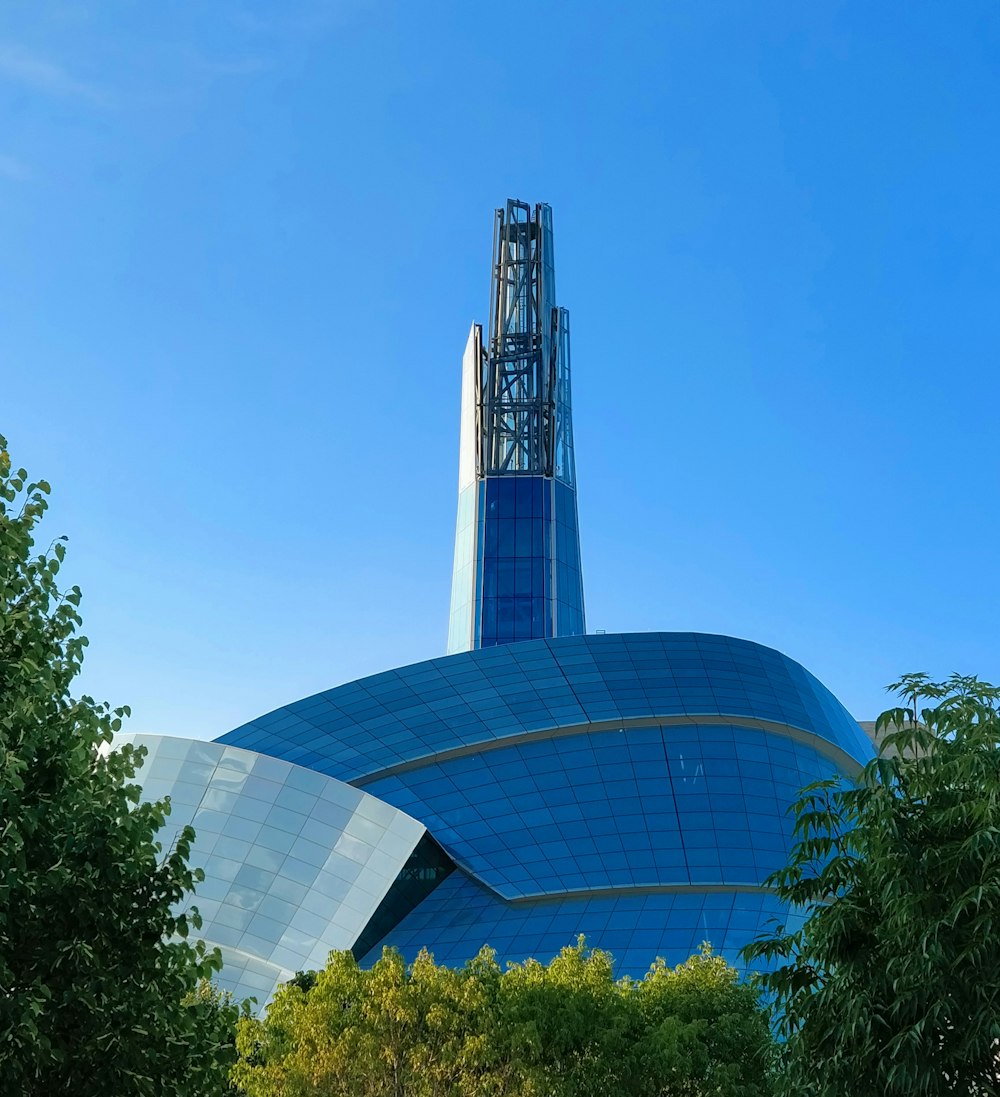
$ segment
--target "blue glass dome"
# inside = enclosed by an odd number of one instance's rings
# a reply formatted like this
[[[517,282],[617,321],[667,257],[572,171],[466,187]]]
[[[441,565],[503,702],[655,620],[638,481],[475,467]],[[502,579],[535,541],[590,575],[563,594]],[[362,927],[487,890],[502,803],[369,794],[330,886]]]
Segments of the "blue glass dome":
[[[506,959],[546,958],[580,934],[614,953],[621,971],[640,975],[658,954],[678,963],[706,939],[730,959],[770,919],[788,915],[762,881],[788,858],[792,823],[787,811],[802,785],[834,774],[856,772],[873,753],[869,739],[829,691],[793,659],[749,641],[692,632],[562,637],[464,652],[359,680],[290,704],[224,735],[219,742],[272,756],[348,782],[423,823],[457,869],[414,906],[389,894],[378,937],[365,936],[359,953],[375,956],[383,943],[410,953],[427,946],[442,962],[461,963],[487,942]]]

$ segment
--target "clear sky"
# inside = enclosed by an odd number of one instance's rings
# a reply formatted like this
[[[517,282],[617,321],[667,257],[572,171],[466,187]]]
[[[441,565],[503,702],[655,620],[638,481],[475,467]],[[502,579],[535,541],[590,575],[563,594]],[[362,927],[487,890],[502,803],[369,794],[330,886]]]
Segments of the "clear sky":
[[[818,674],[860,719],[884,708],[882,687],[901,671],[966,672],[999,679],[998,362],[1000,358],[1000,4],[983,2],[559,2],[216,0],[208,3],[13,3],[0,13],[0,425],[16,460],[56,489],[45,536],[70,535],[68,578],[84,587],[88,691],[134,707],[133,730],[211,737],[285,702],[366,674],[441,654],[445,648],[457,472],[460,356],[471,320],[487,318],[492,210],[509,195],[554,206],[559,301],[572,312],[575,425],[589,628],[726,632],[780,648]]]

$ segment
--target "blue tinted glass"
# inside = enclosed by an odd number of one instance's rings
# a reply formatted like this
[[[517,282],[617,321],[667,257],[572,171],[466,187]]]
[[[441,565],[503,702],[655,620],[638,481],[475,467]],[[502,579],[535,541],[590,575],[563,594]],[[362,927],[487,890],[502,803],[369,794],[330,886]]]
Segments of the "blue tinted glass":
[[[665,740],[675,729],[658,729],[660,758],[651,757],[650,728],[536,741],[439,764],[442,781],[421,782],[419,769],[392,779],[420,791],[418,804],[400,794],[397,784],[371,783],[368,790],[417,815],[471,870],[505,896],[532,895],[550,891],[553,880],[572,872],[587,886],[595,886],[585,856],[600,855],[604,882],[614,886],[631,886],[640,867],[644,883],[663,885],[688,882],[693,876],[706,881],[759,882],[786,859],[792,826],[784,809],[802,784],[835,771],[830,760],[807,748],[793,776],[783,777],[778,766],[773,772],[769,798],[756,797],[751,805],[735,776],[706,773],[703,763],[690,760],[705,748],[718,758],[726,751],[724,770],[739,769],[740,748],[729,727],[710,726],[686,730],[688,737],[704,732],[705,742],[690,737],[679,756],[670,761]],[[475,789],[469,812],[490,821],[489,843],[467,829],[469,814],[457,819],[451,806],[455,788]],[[521,865],[517,874],[500,870],[495,854],[495,837],[517,853]],[[550,835],[540,829],[544,819],[557,827],[562,837],[575,839],[568,852],[555,857]],[[686,858],[678,860],[676,834],[683,833]],[[513,776],[531,774],[534,783],[512,785]],[[666,855],[636,856],[641,849],[665,851]],[[650,835],[668,835],[667,839],[651,843]]]
[[[531,519],[533,513],[532,506],[533,489],[536,482],[535,478],[519,477],[514,480],[515,488],[515,517]]]
[[[872,753],[858,727],[817,681],[782,655],[723,637],[654,633],[646,636],[578,636],[454,656],[357,682],[271,714],[226,737],[291,758],[304,757],[337,776],[369,778],[364,787],[420,819],[471,871],[523,906],[507,907],[493,894],[496,940],[511,960],[528,939],[518,926],[529,922],[536,937],[563,946],[542,920],[555,917],[552,902],[534,905],[531,896],[613,887],[757,884],[785,859],[790,836],[786,808],[803,784],[834,771],[832,743],[862,761]],[[617,930],[600,945],[648,965],[647,936],[662,931],[663,948],[694,946],[710,934],[726,950],[747,939],[753,908],[723,925],[716,913],[736,898],[698,891],[657,906],[657,926],[644,920],[646,908],[601,904],[599,924]],[[720,714],[716,723],[633,727],[599,734],[541,738],[398,772],[379,782],[378,770],[454,748],[524,733],[545,735],[561,726],[618,719],[622,713],[650,718],[671,713]],[[525,630],[524,605],[530,600],[529,633],[546,617],[535,587],[545,559],[531,557],[529,590],[520,593],[526,561],[510,564],[512,606],[501,615],[508,640]],[[810,745],[772,728],[733,726],[725,714],[789,724],[817,736]],[[256,841],[260,823],[231,816],[223,834]],[[493,934],[485,923],[468,937],[473,951]],[[481,617],[496,628],[500,610],[486,603]],[[475,908],[458,903],[453,912],[476,924]],[[281,856],[284,839],[264,838],[261,845]],[[458,924],[434,920],[436,935]],[[247,836],[230,829],[229,823],[248,823]],[[251,777],[250,792],[264,788]]]
[[[495,557],[498,553],[498,540],[499,530],[501,523],[494,517],[489,517],[484,523],[484,527],[483,552],[486,557]],[[473,596],[474,592],[471,592],[469,596]]]
[[[508,519],[514,517],[516,512],[515,508],[516,478],[501,478],[488,480],[489,490],[496,491],[499,501],[499,514],[501,518]]]
[[[516,592],[516,561],[511,558],[496,560],[496,568],[498,577],[497,590],[497,596],[501,598],[509,598]]]
[[[517,556],[528,557],[532,556],[533,538],[533,531],[536,527],[534,522],[529,518],[519,518],[514,521],[515,531],[515,551]]]
[[[501,557],[515,556],[515,536],[516,520],[502,520],[497,523],[497,543],[496,554]]]
[[[531,546],[530,551],[533,556],[539,558],[548,556],[547,545],[550,532],[546,523],[542,520],[534,520],[531,525]]]
[[[789,913],[774,896],[764,893],[682,893],[603,897],[584,901],[568,899],[510,907],[463,873],[455,871],[362,959],[363,964],[375,961],[385,943],[398,947],[410,961],[423,946],[431,949],[439,963],[458,966],[472,957],[486,942],[497,950],[501,964],[533,957],[545,963],[581,934],[612,953],[616,975],[643,976],[656,956],[662,956],[670,965],[682,962],[706,940],[728,961],[742,971],[746,971],[737,950],[776,917],[794,931],[802,917]]]

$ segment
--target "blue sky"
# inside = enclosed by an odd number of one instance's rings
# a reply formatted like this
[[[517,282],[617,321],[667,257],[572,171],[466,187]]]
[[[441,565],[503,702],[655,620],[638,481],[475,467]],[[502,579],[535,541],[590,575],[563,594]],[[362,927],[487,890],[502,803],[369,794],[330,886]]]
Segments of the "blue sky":
[[[884,708],[882,686],[904,670],[997,677],[1000,288],[1000,8],[993,2],[932,3],[514,3],[215,0],[211,3],[6,4],[0,23],[0,423],[16,459],[56,488],[47,533],[70,535],[69,579],[81,583],[90,647],[83,688],[134,708],[133,730],[213,736],[279,704],[365,674],[440,654],[445,647],[456,486],[460,356],[470,321],[487,317],[491,211],[509,195],[554,206],[559,301],[571,310],[580,506],[590,629],[723,631],[776,646],[815,671],[860,719]]]

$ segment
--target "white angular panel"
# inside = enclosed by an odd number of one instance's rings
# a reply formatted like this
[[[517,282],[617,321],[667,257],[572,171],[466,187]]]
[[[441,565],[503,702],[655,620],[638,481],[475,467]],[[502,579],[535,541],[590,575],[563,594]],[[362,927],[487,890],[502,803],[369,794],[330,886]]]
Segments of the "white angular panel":
[[[424,834],[424,826],[402,812],[342,782],[280,760],[223,744],[133,733],[116,738],[115,747],[130,742],[149,751],[137,778],[150,799],[171,795],[173,809],[157,839],[168,849],[185,823],[192,823],[197,833],[191,856],[191,866],[204,868],[206,875],[193,900],[204,918],[200,937],[221,949],[226,964],[216,981],[238,999],[253,996],[262,1010],[279,986],[297,971],[323,965],[330,950],[351,948]]]

